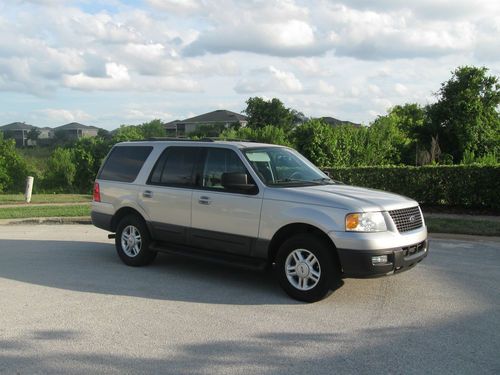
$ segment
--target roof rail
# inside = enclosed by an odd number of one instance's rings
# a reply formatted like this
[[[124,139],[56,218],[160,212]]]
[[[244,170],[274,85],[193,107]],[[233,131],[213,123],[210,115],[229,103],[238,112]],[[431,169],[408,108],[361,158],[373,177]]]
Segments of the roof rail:
[[[151,138],[147,138],[146,141],[182,141],[197,142],[195,141],[204,142],[214,142],[214,140],[209,138],[196,139],[186,138],[165,137],[149,137]]]

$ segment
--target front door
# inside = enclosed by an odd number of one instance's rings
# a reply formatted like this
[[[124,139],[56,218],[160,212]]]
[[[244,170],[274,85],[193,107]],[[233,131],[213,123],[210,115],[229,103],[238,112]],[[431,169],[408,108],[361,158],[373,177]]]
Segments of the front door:
[[[262,200],[262,193],[257,191],[250,192],[246,191],[230,191],[223,187],[221,183],[223,173],[248,173],[248,179],[252,179],[236,152],[230,149],[218,148],[206,148],[206,155],[203,163],[199,190],[194,191],[192,197],[192,227],[190,239],[192,246],[242,255],[250,255],[253,244],[258,236],[259,225]]]

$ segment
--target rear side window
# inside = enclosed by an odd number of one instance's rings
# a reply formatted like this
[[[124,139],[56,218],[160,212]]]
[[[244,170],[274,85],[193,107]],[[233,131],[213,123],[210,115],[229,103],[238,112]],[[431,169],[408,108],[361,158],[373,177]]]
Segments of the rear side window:
[[[98,176],[98,179],[122,182],[133,182],[137,177],[145,161],[152,151],[153,147],[147,146],[120,146],[114,148],[104,164]]]
[[[188,187],[193,185],[193,171],[197,162],[199,154],[199,149],[191,147],[169,147],[163,153],[156,164],[152,172],[148,184],[184,187]]]

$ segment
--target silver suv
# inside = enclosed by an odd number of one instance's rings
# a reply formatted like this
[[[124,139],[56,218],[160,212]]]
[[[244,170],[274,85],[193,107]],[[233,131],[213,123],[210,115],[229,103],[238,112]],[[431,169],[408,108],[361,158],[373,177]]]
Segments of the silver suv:
[[[254,268],[273,266],[280,284],[292,298],[310,302],[319,300],[338,285],[342,277],[363,277],[385,275],[409,269],[424,258],[428,251],[427,231],[418,203],[406,197],[381,191],[345,185],[333,180],[293,149],[274,145],[245,142],[197,141],[142,141],[121,143],[113,147],[103,164],[95,182],[92,207],[92,221],[95,226],[114,233],[108,237],[115,238],[117,252],[123,262],[131,266],[141,266],[152,262],[158,252],[167,252],[233,263]]]

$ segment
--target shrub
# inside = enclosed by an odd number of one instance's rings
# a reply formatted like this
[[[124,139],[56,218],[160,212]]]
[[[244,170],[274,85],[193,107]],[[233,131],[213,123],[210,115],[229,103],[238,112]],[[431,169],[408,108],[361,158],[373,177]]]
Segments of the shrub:
[[[48,167],[43,183],[44,188],[59,193],[69,193],[74,191],[73,187],[76,171],[76,167],[73,161],[73,153],[71,149],[57,148],[48,160]]]
[[[477,208],[500,209],[499,193],[500,189],[500,166],[459,165],[455,166],[425,166],[421,167],[403,166],[360,167],[350,168],[327,168],[333,179],[341,181],[347,184],[368,187],[393,192],[410,197],[425,205],[437,205],[456,206],[466,208]]]
[[[15,141],[11,139],[4,140],[1,131],[0,134],[0,192],[19,192],[24,191],[26,177],[28,174],[28,165],[15,149]]]

